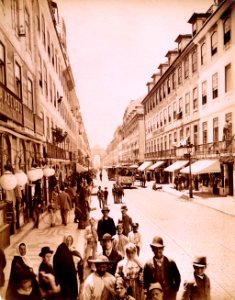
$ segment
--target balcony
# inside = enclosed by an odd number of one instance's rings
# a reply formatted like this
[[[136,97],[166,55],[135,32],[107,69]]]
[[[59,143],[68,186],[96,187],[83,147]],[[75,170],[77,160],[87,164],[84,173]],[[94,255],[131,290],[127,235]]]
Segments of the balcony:
[[[70,157],[69,152],[61,148],[56,145],[49,143],[47,143],[47,152],[48,158],[61,159],[65,159],[63,160],[70,159]]]
[[[0,81],[0,111],[1,111],[0,115],[0,119],[6,121],[8,119],[18,124],[23,126],[23,108],[22,101],[13,93],[3,84]]]

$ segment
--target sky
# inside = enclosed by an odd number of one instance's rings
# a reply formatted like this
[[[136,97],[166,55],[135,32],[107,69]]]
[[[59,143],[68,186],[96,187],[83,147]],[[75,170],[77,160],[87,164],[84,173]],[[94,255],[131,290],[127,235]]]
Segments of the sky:
[[[158,71],[158,66],[168,60],[165,56],[168,51],[177,48],[175,40],[179,34],[187,34],[192,32],[191,24],[187,23],[194,12],[206,12],[213,3],[213,0],[57,0],[59,13],[65,20],[67,36],[67,48],[72,69],[84,123],[89,142],[91,148],[97,145],[105,149],[110,142],[117,127],[122,124],[124,112],[130,101],[144,97],[147,93],[147,82],[152,80],[151,76]]]

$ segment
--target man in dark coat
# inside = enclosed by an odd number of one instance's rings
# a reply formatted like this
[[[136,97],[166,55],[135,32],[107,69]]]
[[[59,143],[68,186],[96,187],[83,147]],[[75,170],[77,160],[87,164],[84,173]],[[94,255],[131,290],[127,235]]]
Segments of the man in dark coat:
[[[164,246],[163,239],[160,237],[156,236],[150,245],[154,254],[154,257],[145,263],[144,268],[144,288],[146,292],[147,292],[151,283],[158,282],[161,284],[163,291],[164,296],[163,299],[166,300],[176,300],[176,296],[180,286],[181,278],[179,271],[175,262],[163,255]]]
[[[4,296],[1,293],[1,288],[4,286],[5,280],[4,270],[6,266],[6,259],[5,254],[3,250],[3,249],[0,248],[0,298]]]
[[[112,236],[116,234],[116,227],[113,218],[112,218],[108,216],[109,212],[110,211],[108,207],[105,206],[101,211],[103,215],[103,216],[98,222],[97,228],[98,240],[101,241],[105,233],[109,233]]]
[[[194,272],[192,277],[185,281],[184,285],[184,289],[181,300],[194,300],[198,299],[203,300],[209,300],[211,299],[210,294],[210,281],[209,277],[205,274],[205,270],[207,266],[206,257],[202,256],[198,256],[194,258],[193,264]]]
[[[111,235],[107,233],[103,235],[101,242],[103,253],[102,254],[107,257],[112,264],[110,264],[108,271],[110,273],[113,275],[115,275],[117,264],[121,259],[122,261],[122,256],[118,251],[114,249],[112,243],[113,239]]]
[[[129,233],[132,229],[132,223],[133,223],[132,219],[127,213],[128,208],[127,207],[126,205],[122,205],[121,208],[122,218],[121,218],[123,226],[123,234],[126,236],[128,236]]]
[[[69,195],[69,194],[64,191],[64,187],[61,187],[61,190],[58,196],[58,203],[60,208],[61,214],[62,224],[66,226],[68,221],[68,213],[72,208],[72,201]]]

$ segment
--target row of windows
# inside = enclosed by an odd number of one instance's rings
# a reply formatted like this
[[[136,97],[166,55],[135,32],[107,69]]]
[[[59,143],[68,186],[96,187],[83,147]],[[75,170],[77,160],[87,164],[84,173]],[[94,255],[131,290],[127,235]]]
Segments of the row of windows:
[[[184,133],[182,128],[178,132],[176,131],[173,132],[160,138],[155,139],[146,143],[146,152],[148,153],[165,150],[171,149],[177,145],[179,145],[180,141],[184,140]],[[232,112],[226,114],[223,120],[221,120],[225,129],[226,124],[227,126],[227,131],[225,134],[225,130],[223,130],[223,135],[222,139],[227,138],[232,138]],[[212,142],[215,143],[219,141],[219,127],[220,121],[218,117],[214,117],[212,121]],[[188,127],[185,128],[185,137],[191,139],[189,138],[193,137],[193,141],[192,141],[194,145],[198,145],[198,125],[193,125],[193,133],[194,134],[190,135],[190,128]],[[208,144],[208,122],[202,122],[202,128],[201,132],[202,136],[202,144]],[[226,138],[225,135],[226,134]]]
[[[191,93],[191,99],[190,96],[190,92],[185,93],[184,102],[182,97],[177,101],[175,101],[170,105],[166,108],[162,109],[148,124],[146,129],[146,133],[149,133],[177,119],[182,119],[184,115],[186,116],[193,112],[198,110],[198,87],[194,87]],[[224,89],[225,93],[226,93],[232,90],[232,75],[231,64],[225,65],[225,81],[224,79],[225,84]],[[211,95],[211,99],[215,99],[219,96],[218,77],[218,73],[212,74]],[[201,101],[202,105],[207,104],[208,100],[208,94],[207,81],[203,81],[201,85]],[[192,101],[189,100],[192,99]]]
[[[183,79],[186,80],[190,77],[190,65],[191,67],[191,74],[193,75],[197,70],[198,61],[197,54],[197,48],[195,47],[191,54],[187,55],[184,59],[184,61],[179,63],[178,67],[172,73],[161,85],[156,91],[153,97],[146,103],[145,108],[145,114],[150,112],[169,95],[179,86],[183,83]],[[225,46],[230,43],[231,35],[231,20],[229,15],[223,22],[223,30],[224,44]],[[211,34],[210,38],[211,48],[211,57],[217,53],[218,35],[217,30],[214,30]],[[206,42],[203,42],[200,48],[200,61],[201,65],[206,65]]]

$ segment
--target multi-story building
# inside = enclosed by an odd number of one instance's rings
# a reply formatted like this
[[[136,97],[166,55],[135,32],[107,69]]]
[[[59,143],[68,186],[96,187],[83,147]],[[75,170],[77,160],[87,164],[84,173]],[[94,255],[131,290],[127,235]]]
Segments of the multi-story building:
[[[192,169],[194,176],[198,180],[197,174],[202,174],[199,179],[211,190],[228,195],[234,195],[235,176],[234,159],[235,146],[234,142],[235,104],[234,100],[235,94],[234,71],[235,59],[235,4],[232,0],[216,1],[205,13],[194,13],[188,21],[192,26],[192,34],[180,35],[176,38],[177,48],[167,52],[167,61],[159,65],[159,73],[152,75],[153,81],[148,83],[148,93],[142,102],[145,108],[146,150],[145,156],[146,160],[156,161],[161,160],[171,167],[166,170],[170,176],[165,176],[164,180],[173,180],[172,175],[189,162],[186,158],[190,157],[192,163],[197,160],[198,170]],[[211,160],[205,169],[203,159]]]
[[[73,76],[66,49],[66,29],[63,20],[59,15],[56,3],[49,0],[37,1],[29,1],[15,0],[13,1],[0,1],[0,157],[1,161],[0,166],[1,175],[6,168],[14,172],[20,169],[26,173],[33,165],[41,166],[47,164],[54,166],[58,178],[62,179],[72,167],[72,161],[75,164],[80,149],[83,155],[89,152],[89,145],[79,109],[79,102],[76,94]],[[8,191],[0,188],[0,216],[1,246],[9,242],[8,232],[10,223],[10,232],[12,233],[27,221],[32,211],[31,202],[35,185],[29,181],[24,187],[17,186],[14,190]],[[43,200],[47,201],[46,180],[45,176],[39,183]],[[79,129],[82,133],[78,136]]]

